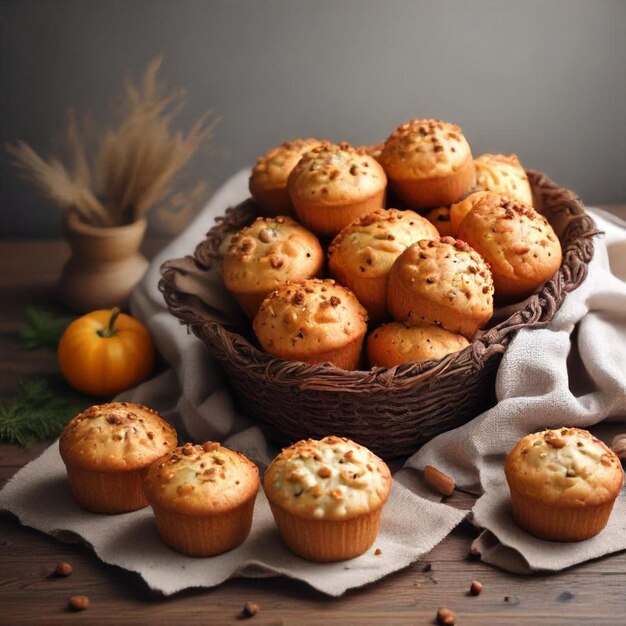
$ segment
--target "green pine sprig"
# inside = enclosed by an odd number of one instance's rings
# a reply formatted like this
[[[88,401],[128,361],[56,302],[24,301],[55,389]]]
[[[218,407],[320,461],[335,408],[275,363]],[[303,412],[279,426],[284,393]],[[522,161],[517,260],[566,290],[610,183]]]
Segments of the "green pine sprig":
[[[20,381],[16,395],[12,397],[6,397],[0,398],[0,440],[25,446],[35,440],[39,440],[57,436],[69,421],[78,411],[66,400],[57,396],[46,379],[39,377],[32,377]]]
[[[68,317],[58,316],[45,309],[34,307],[27,307],[24,312],[24,321],[20,330],[20,342],[22,347],[29,350],[45,347],[56,350],[60,339],[67,326],[72,322],[74,318]]]

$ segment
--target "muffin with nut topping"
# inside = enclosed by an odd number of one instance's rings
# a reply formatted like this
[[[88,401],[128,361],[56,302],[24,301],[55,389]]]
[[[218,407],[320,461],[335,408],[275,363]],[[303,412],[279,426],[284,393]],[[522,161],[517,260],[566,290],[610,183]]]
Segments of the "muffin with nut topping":
[[[286,215],[291,212],[291,203],[287,189],[287,181],[291,172],[305,152],[323,142],[314,138],[288,140],[259,157],[252,170],[249,180],[249,188],[253,197],[259,205],[261,214],[269,216]]]
[[[415,119],[398,127],[387,140],[379,160],[386,172],[392,188],[398,197],[405,202],[408,208],[423,209],[449,205],[458,200],[471,190],[475,182],[475,173],[471,150],[460,128],[456,125],[442,120],[432,119]]]
[[[616,499],[624,483],[623,471],[619,459],[611,449],[586,430],[567,427],[533,433],[522,438],[508,455],[505,464],[505,474],[510,489],[513,518],[518,525],[538,538],[553,541],[580,541],[595,536],[606,526]]]
[[[243,543],[249,534],[252,522],[254,505],[259,485],[259,476],[257,466],[240,453],[231,450],[217,443],[209,441],[201,445],[186,444],[171,451],[152,465],[145,478],[144,487],[146,495],[154,513],[158,532],[163,541],[176,551],[195,557],[213,556],[233,549]]]
[[[367,342],[368,361],[372,367],[385,367],[389,368],[406,363],[439,360],[450,354],[460,351],[470,345],[463,335],[449,331],[433,324],[424,324],[408,326],[402,322],[391,322],[376,328],[369,336]]]
[[[444,237],[438,240],[420,241],[407,248],[396,260],[389,273],[387,296],[388,309],[395,320],[403,322],[408,325],[435,324],[455,333],[459,333],[469,339],[488,322],[493,313],[493,283],[490,270],[484,259],[466,242],[449,237]]]
[[[480,190],[500,192],[527,204],[533,205],[532,191],[527,175],[516,154],[508,155],[487,153],[479,156],[474,161],[476,176],[476,187]]]
[[[329,362],[340,368],[348,370],[356,369],[359,363],[363,341],[367,328],[367,312],[352,292],[331,279],[311,279],[302,281],[288,282],[280,285],[265,298],[254,319],[253,326],[256,337],[265,351],[281,358],[313,364]]]
[[[288,182],[288,190],[298,221],[321,237],[332,237],[354,220],[384,206],[387,178],[383,169],[376,160],[362,149],[355,149],[345,142],[338,145],[325,143],[306,152],[291,173]]]
[[[81,507],[92,512],[113,514],[132,511],[148,506],[142,486],[143,477],[152,463],[177,445],[176,431],[155,411],[142,405],[124,402],[116,402],[92,406],[72,419],[62,432],[59,442],[60,454],[66,466],[68,477],[73,495]]]
[[[458,230],[458,237],[472,246],[490,265],[493,277],[496,297],[502,301],[515,301],[523,299],[536,291],[558,271],[562,258],[562,252],[559,240],[546,218],[528,205],[499,194],[490,193],[477,202],[461,223]]]
[[[331,562],[353,558],[365,552],[374,542],[378,533],[382,508],[387,500],[392,482],[390,471],[386,464],[366,448],[348,439],[329,435],[321,440],[303,440],[283,450],[270,464],[263,479],[263,487],[282,538],[289,549],[305,559],[321,562]]]
[[[360,302],[368,310],[368,316],[371,321],[378,322],[387,317],[386,296],[388,274],[396,258],[411,244],[422,239],[438,239],[439,235],[435,227],[427,220],[412,211],[401,211],[394,209],[376,211],[356,220],[337,235],[328,249],[329,269],[332,276],[339,282],[352,290]]]
[[[278,216],[271,218],[260,218],[234,235],[223,259],[223,277],[225,285],[235,296],[247,315],[252,319],[264,298],[278,285],[286,281],[310,278],[317,275],[321,272],[324,260],[324,254],[318,239],[309,231],[289,217]]]

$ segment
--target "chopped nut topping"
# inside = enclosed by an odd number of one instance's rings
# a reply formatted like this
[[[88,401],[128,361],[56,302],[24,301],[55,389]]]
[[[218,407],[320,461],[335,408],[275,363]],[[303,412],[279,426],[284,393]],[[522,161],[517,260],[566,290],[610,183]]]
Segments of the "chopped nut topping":
[[[215,442],[209,441],[208,441],[203,444],[203,450],[206,452],[211,452],[218,449],[219,448],[219,444]]]

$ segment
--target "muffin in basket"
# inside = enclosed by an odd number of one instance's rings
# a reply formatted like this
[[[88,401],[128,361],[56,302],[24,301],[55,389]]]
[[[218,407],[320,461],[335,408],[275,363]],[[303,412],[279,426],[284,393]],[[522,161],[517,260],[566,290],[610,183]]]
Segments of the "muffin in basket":
[[[164,542],[173,549],[190,556],[212,556],[231,550],[244,542],[250,532],[255,500],[259,485],[258,468],[243,455],[224,447],[217,443],[209,441],[201,445],[186,444],[173,450],[151,466],[145,478],[144,485],[146,495],[154,513],[158,532]]]
[[[510,452],[505,463],[505,475],[510,488],[513,518],[517,524],[538,538],[554,541],[579,541],[595,536],[606,526],[616,499],[623,485],[624,479],[623,472],[619,459],[611,449],[588,432],[577,428],[561,428],[533,433],[522,438]]]
[[[473,160],[476,172],[476,187],[480,190],[500,192],[527,204],[533,205],[533,197],[528,177],[517,156],[513,154],[508,156],[500,154],[484,154]]]
[[[176,431],[155,411],[144,406],[125,402],[116,402],[91,407],[72,419],[62,432],[59,442],[60,454],[65,464],[73,495],[82,508],[92,512],[113,514],[127,512],[142,508],[148,505],[142,486],[143,478],[152,462],[178,445]]]
[[[449,205],[464,196],[474,186],[475,174],[471,150],[459,127],[446,121],[431,119],[415,119],[400,126],[386,141],[380,159],[394,191],[410,208],[424,209]]]
[[[470,345],[464,336],[447,330],[432,324],[409,326],[401,322],[392,322],[383,325],[373,331],[369,336],[367,342],[368,361],[372,367],[391,367],[410,362],[417,362],[442,359],[449,354],[459,351]]]
[[[356,369],[359,363],[363,341],[367,328],[367,313],[352,292],[331,279],[311,279],[285,283],[277,287],[263,302],[253,322],[253,328],[257,338],[265,351],[285,359],[315,364],[329,362],[342,369]]]
[[[349,559],[364,553],[374,542],[379,530],[381,510],[388,497],[392,482],[389,469],[385,463],[367,449],[346,438],[328,436],[321,440],[303,440],[282,451],[269,466],[263,480],[263,487],[283,541],[296,554],[311,561],[328,562]]]
[[[459,227],[458,236],[474,248],[489,263],[492,272],[496,297],[502,301],[513,301],[520,300],[530,295],[543,285],[545,281],[551,278],[560,267],[562,254],[560,242],[547,220],[530,206],[516,200],[512,200],[499,194],[490,194],[479,201],[465,217]]]
[[[321,272],[324,260],[324,253],[318,240],[313,234],[289,217],[278,216],[271,218],[257,218],[253,224],[242,229],[231,238],[229,246],[223,260],[223,277],[225,285],[235,296],[247,315],[252,318],[256,313],[263,299],[278,285],[288,280],[304,279],[314,277]]]
[[[356,220],[337,235],[328,249],[330,274],[340,283],[351,289],[368,312],[369,320],[380,321],[387,316],[386,299],[387,281],[388,273],[396,258],[411,244],[422,239],[439,239],[439,234],[435,227],[427,220],[412,211],[386,210],[381,209]]]
[[[389,274],[387,299],[389,311],[396,320],[404,322],[408,325],[420,325],[426,323],[439,325],[455,333],[459,333],[470,339],[493,315],[493,284],[490,269],[481,256],[465,242],[448,237],[432,241],[420,241],[407,248],[394,263]]]
[[[357,218],[383,207],[387,182],[385,173],[377,161],[363,150],[357,150],[346,143],[336,144],[323,144],[305,153],[289,176],[288,189],[298,221],[318,235],[324,237],[332,237]]]
[[[259,157],[253,168],[249,181],[249,188],[252,195],[260,207],[262,214],[270,216],[285,215],[289,214],[291,210],[291,203],[287,189],[287,182],[289,175],[304,153],[323,142],[314,138],[288,140]]]

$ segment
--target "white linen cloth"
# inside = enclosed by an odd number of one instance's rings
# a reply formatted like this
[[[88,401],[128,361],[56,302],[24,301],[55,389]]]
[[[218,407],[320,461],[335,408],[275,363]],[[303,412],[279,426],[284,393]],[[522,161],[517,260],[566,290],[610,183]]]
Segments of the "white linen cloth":
[[[589,427],[605,420],[626,418],[626,225],[598,211],[590,211],[605,236],[595,240],[596,249],[587,280],[568,297],[550,325],[543,330],[520,330],[506,351],[496,381],[498,405],[463,426],[435,438],[406,462],[407,469],[432,464],[454,477],[459,487],[483,494],[474,507],[474,522],[485,530],[473,544],[484,560],[513,571],[557,570],[585,560],[626,548],[626,497],[620,497],[608,528],[596,538],[580,544],[558,544],[536,540],[514,526],[507,508],[508,492],[501,467],[505,454],[523,434],[547,427],[566,425]],[[73,504],[55,443],[41,457],[21,470],[0,493],[0,508],[14,512],[23,523],[52,534],[70,530],[92,544],[101,559],[139,573],[150,586],[168,594],[190,586],[212,586],[231,576],[285,575],[297,578],[330,595],[339,595],[347,589],[371,582],[416,560],[437,544],[462,520],[466,513],[435,501],[421,489],[412,469],[399,471],[383,517],[381,533],[374,547],[365,555],[344,564],[309,564],[288,553],[278,538],[264,495],[259,494],[251,536],[240,548],[214,559],[191,559],[174,553],[159,543],[148,510],[112,517],[87,514]],[[132,312],[148,325],[161,353],[173,368],[124,395],[124,399],[151,405],[196,440],[218,439],[243,452],[264,468],[273,455],[259,428],[235,410],[221,372],[204,345],[169,313],[157,288],[161,262],[190,254],[226,207],[240,203],[247,195],[248,169],[229,179],[184,233],[157,256],[132,297]],[[189,272],[178,285],[214,304],[225,315],[236,314],[224,292]],[[574,353],[578,354],[575,369],[571,369]],[[383,554],[373,557],[375,547]]]

